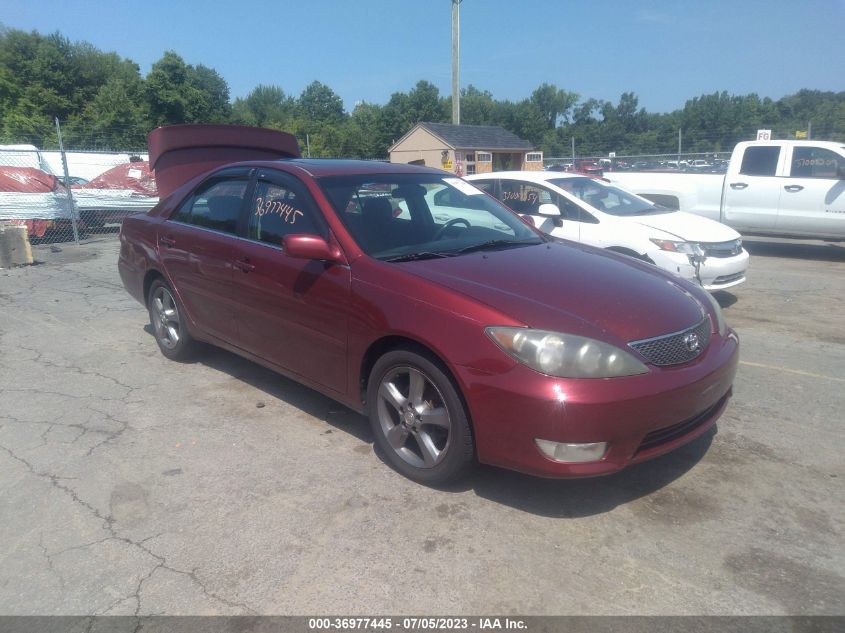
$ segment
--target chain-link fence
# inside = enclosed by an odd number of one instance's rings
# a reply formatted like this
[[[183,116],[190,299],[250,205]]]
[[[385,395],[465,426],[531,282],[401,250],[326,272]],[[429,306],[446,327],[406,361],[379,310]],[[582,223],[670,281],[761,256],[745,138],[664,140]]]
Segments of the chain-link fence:
[[[0,230],[10,226],[25,227],[26,238],[31,244],[68,242],[77,244],[107,235],[116,235],[123,219],[131,214],[151,209],[158,201],[158,195],[145,153],[123,152],[47,151],[24,145],[1,145],[0,150]]]

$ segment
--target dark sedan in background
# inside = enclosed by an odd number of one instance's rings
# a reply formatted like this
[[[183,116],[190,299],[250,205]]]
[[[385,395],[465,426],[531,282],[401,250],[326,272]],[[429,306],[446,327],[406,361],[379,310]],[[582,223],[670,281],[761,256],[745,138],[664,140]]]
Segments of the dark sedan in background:
[[[544,236],[492,198],[461,179],[435,169],[377,162],[301,159],[294,137],[280,132],[228,126],[172,126],[150,134],[150,153],[162,200],[152,211],[126,219],[121,232],[120,273],[127,290],[147,306],[160,350],[171,359],[188,358],[199,340],[225,348],[284,374],[369,416],[376,442],[391,465],[406,476],[431,485],[456,479],[476,460],[542,476],[562,477],[606,474],[666,452],[703,434],[719,418],[730,396],[738,359],[738,339],[724,323],[718,304],[702,289],[631,258]],[[426,193],[447,189],[450,219],[436,220],[428,206]]]

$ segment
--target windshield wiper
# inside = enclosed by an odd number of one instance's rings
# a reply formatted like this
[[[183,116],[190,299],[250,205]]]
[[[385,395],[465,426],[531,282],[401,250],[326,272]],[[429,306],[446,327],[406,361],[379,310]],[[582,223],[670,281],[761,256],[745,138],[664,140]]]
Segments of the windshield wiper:
[[[411,261],[435,258],[442,258],[454,256],[454,253],[447,253],[423,251],[424,252],[419,252],[396,256],[384,259],[381,261],[390,262],[400,262]]]
[[[538,238],[533,238],[525,240],[515,240],[495,239],[464,247],[453,251],[454,254],[461,254],[475,251],[486,250],[492,248],[503,246],[520,245],[534,245],[543,243],[543,240]]]

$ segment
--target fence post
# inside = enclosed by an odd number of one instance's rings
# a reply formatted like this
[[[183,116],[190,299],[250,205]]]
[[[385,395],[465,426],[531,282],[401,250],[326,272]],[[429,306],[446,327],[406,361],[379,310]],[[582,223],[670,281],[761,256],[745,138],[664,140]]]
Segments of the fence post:
[[[682,142],[682,130],[683,129],[679,128],[678,133],[678,156],[677,160],[678,162],[677,166],[679,170],[681,166]]]
[[[78,220],[72,195],[70,181],[67,159],[63,147],[60,125],[58,117],[55,120],[59,149],[61,155],[65,181],[65,185],[70,213],[73,234],[75,243],[79,246],[79,236],[77,224]]]

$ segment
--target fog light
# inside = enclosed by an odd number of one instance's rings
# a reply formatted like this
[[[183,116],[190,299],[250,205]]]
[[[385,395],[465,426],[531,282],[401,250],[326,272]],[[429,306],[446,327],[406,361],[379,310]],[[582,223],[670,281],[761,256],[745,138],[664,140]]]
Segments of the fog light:
[[[607,447],[607,442],[589,443],[562,443],[535,438],[535,442],[540,450],[544,455],[557,462],[574,463],[580,463],[600,460],[605,454]]]

